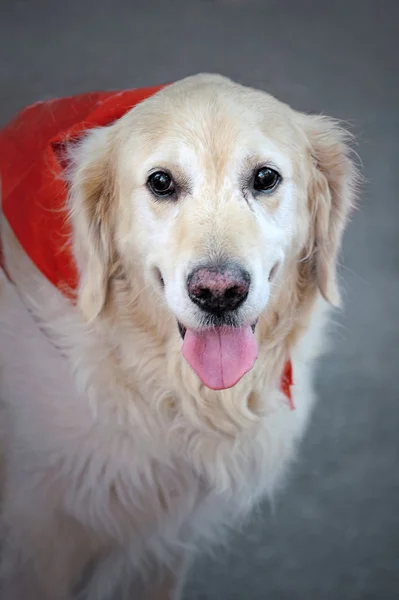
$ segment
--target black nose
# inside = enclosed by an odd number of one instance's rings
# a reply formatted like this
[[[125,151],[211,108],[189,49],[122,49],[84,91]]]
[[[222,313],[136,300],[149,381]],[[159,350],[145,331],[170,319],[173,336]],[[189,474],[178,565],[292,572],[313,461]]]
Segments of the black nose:
[[[250,283],[250,276],[248,272],[236,264],[232,263],[215,266],[211,265],[197,268],[189,276],[187,282],[187,287],[188,293],[192,301],[203,310],[213,314],[220,314],[237,309],[246,299],[248,295]]]

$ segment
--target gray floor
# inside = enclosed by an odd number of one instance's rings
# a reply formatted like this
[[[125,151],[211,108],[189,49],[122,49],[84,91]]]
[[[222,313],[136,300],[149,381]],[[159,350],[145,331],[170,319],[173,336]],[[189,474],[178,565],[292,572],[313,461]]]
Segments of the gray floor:
[[[40,99],[100,88],[121,88],[169,81],[199,71],[218,71],[249,84],[266,89],[300,109],[328,113],[349,121],[358,137],[367,185],[345,240],[342,275],[346,307],[336,318],[333,353],[321,363],[318,378],[319,403],[299,459],[289,483],[272,508],[266,506],[247,528],[237,535],[230,548],[196,566],[187,591],[187,600],[267,599],[276,600],[392,600],[399,597],[399,247],[398,239],[399,139],[399,2],[384,0],[233,0],[192,2],[188,0],[63,0],[2,0],[0,7],[0,123],[5,122],[18,108]]]

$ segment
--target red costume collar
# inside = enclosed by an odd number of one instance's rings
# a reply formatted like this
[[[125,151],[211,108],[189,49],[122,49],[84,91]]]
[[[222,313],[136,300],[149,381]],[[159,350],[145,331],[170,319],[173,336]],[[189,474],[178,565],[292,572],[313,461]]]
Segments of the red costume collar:
[[[292,396],[292,392],[291,388],[293,384],[293,371],[292,364],[291,360],[287,360],[285,364],[284,370],[281,378],[280,387],[281,391],[283,392],[287,399],[290,410],[294,410],[295,408],[294,402]]]
[[[71,233],[66,206],[67,191],[62,168],[55,149],[59,146],[76,139],[91,128],[108,125],[120,118],[129,110],[164,87],[158,86],[149,88],[115,92],[97,92],[37,103],[25,109],[0,133],[0,168],[2,187],[2,210],[17,239],[36,266],[48,280],[65,294],[77,290],[78,274],[70,246]],[[291,394],[292,376],[292,362],[287,360],[281,380],[281,390],[287,397],[291,410],[293,406]]]

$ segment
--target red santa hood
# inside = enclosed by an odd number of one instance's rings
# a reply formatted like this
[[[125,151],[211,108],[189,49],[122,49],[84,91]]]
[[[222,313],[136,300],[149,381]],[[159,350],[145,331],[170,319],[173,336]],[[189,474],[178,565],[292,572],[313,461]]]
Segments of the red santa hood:
[[[13,121],[0,132],[0,168],[2,187],[2,209],[4,215],[21,245],[37,267],[50,282],[65,293],[66,289],[75,290],[78,282],[78,275],[70,244],[71,234],[66,205],[67,191],[62,168],[55,150],[59,145],[76,139],[91,128],[108,125],[120,118],[132,108],[164,87],[159,86],[150,88],[113,92],[97,92],[37,103],[20,112]]]

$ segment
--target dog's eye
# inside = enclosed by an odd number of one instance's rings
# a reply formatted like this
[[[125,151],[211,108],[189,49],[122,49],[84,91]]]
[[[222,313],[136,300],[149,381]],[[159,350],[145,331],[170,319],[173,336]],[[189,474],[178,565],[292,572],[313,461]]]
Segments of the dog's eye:
[[[254,189],[258,192],[262,192],[266,193],[271,192],[277,187],[281,180],[280,174],[275,170],[268,167],[263,167],[255,172],[253,185]]]
[[[161,197],[165,197],[172,196],[175,192],[175,188],[173,180],[171,176],[167,172],[161,171],[157,171],[149,176],[148,181],[148,185],[151,191],[157,196]]]

